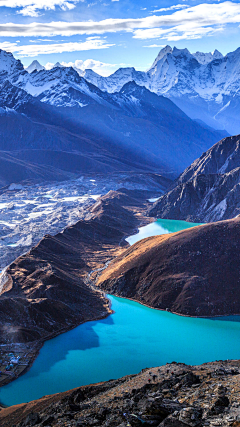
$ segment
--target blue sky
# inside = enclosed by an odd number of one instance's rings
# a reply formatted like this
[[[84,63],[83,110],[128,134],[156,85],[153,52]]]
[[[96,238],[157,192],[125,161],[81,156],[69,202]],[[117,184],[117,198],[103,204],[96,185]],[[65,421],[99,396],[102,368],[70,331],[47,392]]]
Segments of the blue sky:
[[[91,68],[104,75],[109,74],[121,66],[133,66],[137,69],[144,70],[150,66],[161,48],[167,44],[181,48],[187,47],[191,52],[200,51],[208,52],[217,49],[224,54],[234,50],[240,46],[240,1],[215,1],[179,0],[175,1],[167,0],[20,0],[0,0],[0,48],[10,51],[27,66],[35,59],[44,65],[54,64],[58,61],[67,64],[74,63],[83,68]]]

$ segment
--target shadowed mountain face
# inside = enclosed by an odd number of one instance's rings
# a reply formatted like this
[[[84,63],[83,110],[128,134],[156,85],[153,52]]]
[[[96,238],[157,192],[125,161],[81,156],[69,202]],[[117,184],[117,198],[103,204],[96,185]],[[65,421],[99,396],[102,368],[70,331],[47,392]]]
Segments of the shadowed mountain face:
[[[185,170],[180,176],[173,187],[153,205],[149,211],[149,215],[161,218],[178,219],[184,219],[197,222],[207,222],[236,217],[240,212],[240,167],[240,153],[239,149],[240,141],[240,135],[232,137],[225,138],[211,148]]]
[[[168,177],[176,177],[190,163],[204,151],[221,138],[222,133],[209,128],[190,119],[171,101],[131,82],[127,83],[119,92],[111,94],[104,92],[84,79],[73,68],[56,67],[52,70],[36,70],[29,74],[13,56],[0,51],[0,150],[6,173],[4,182],[4,174],[0,174],[0,180],[3,185],[8,184],[11,177],[11,171],[5,152],[13,158],[16,165],[14,180],[19,181],[23,178],[34,178],[56,176],[65,178],[72,174],[101,172],[106,173],[120,171],[156,171]],[[5,69],[1,71],[1,65],[4,61]],[[46,167],[51,166],[48,174]],[[33,165],[37,166],[35,172]]]
[[[169,310],[176,313],[191,316],[211,316],[235,314],[240,314],[239,282],[240,284],[240,263],[238,254],[240,247],[240,218],[199,226],[181,232],[144,239],[135,244],[112,262],[99,278],[98,286],[109,293],[132,299],[155,308]]]

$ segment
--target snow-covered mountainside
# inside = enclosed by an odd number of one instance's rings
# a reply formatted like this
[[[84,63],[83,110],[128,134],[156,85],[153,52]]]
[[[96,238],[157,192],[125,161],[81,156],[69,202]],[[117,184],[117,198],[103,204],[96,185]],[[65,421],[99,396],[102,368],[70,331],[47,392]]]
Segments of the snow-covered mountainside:
[[[240,48],[224,56],[216,50],[212,53],[205,54],[200,52],[192,54],[186,49],[178,49],[167,46],[161,50],[150,69],[146,72],[137,71],[133,68],[121,68],[109,77],[105,77],[99,76],[91,70],[86,70],[84,75],[85,79],[98,86],[101,90],[105,90],[111,93],[118,91],[127,82],[134,80],[137,84],[145,87],[159,95],[163,95],[169,98],[179,106],[190,118],[202,120],[208,125],[217,129],[225,129],[231,134],[236,134],[240,132],[240,121],[239,117],[240,105]]]
[[[199,52],[193,53],[193,55],[197,60],[199,63],[204,65],[207,64],[216,59],[220,59],[224,57],[223,56],[218,50],[215,50],[212,54],[212,52],[207,53]]]
[[[240,214],[240,135],[232,137],[229,137],[222,140],[206,152],[183,172],[174,186],[169,192],[159,198],[150,210],[150,215],[162,218],[189,220],[195,222],[210,222],[233,218]]]
[[[40,71],[45,69],[45,67],[40,64],[37,60],[34,60],[26,69],[27,72],[30,73],[36,70],[36,71]]]
[[[0,182],[8,183],[11,170],[15,175],[13,180],[33,178],[43,175],[49,179],[54,174],[60,178],[63,173],[87,173],[138,170],[156,171],[170,177],[176,177],[184,168],[225,135],[192,120],[170,100],[165,97],[157,95],[146,88],[131,81],[124,85],[119,92],[109,93],[90,83],[71,67],[61,67],[57,65],[50,70],[34,70],[30,73],[24,69],[20,61],[16,61],[12,54],[0,51],[0,108],[0,126],[1,130],[0,149],[5,151],[1,155],[4,168],[9,172],[0,175]],[[127,69],[126,73],[134,76],[134,69]],[[16,164],[15,169],[11,168],[10,164]],[[43,165],[45,170],[39,170]],[[121,69],[116,75],[121,74]]]

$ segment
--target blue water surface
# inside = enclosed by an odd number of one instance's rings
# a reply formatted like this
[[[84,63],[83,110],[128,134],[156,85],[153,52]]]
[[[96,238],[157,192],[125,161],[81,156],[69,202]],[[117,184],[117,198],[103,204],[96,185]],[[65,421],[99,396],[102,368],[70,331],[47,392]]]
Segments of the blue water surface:
[[[115,313],[104,320],[86,323],[45,343],[31,369],[24,375],[8,385],[0,389],[0,401],[6,405],[10,405],[28,401],[39,398],[45,395],[67,390],[79,386],[120,377],[129,374],[137,373],[143,368],[156,366],[175,361],[190,364],[198,364],[209,361],[240,358],[240,323],[234,321],[205,319],[182,317],[167,312],[151,309],[130,300],[109,296]]]
[[[132,235],[127,238],[126,239],[130,245],[132,245],[138,241],[144,238],[153,236],[158,235],[166,234],[183,230],[184,229],[191,228],[198,225],[202,225],[197,223],[192,223],[180,220],[178,220],[158,219],[158,220],[147,225],[139,228],[137,234]]]
[[[120,377],[129,374],[138,373],[142,368],[157,366],[173,361],[191,364],[198,364],[209,361],[240,358],[240,327],[239,316],[233,316],[217,318],[213,320],[178,316],[167,312],[151,309],[130,300],[109,296],[114,313],[104,320],[89,322],[82,325],[45,343],[33,365],[27,373],[13,382],[0,389],[0,401],[7,405],[17,404],[39,398],[45,395],[67,390],[79,386]],[[165,232],[171,232],[197,225],[181,221],[159,220],[157,226],[164,228]],[[141,237],[147,237],[143,232]]]

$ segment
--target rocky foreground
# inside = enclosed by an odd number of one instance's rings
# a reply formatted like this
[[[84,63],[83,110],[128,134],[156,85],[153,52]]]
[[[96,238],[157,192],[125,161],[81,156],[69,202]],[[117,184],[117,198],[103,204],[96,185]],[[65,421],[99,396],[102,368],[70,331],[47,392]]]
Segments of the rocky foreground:
[[[160,367],[142,370],[139,374],[127,376],[119,379],[82,387],[62,393],[44,397],[35,401],[10,407],[0,411],[0,425],[5,427],[56,426],[78,427],[82,426],[111,427],[136,427],[140,426],[177,427],[201,427],[205,426],[240,427],[240,361],[220,361],[193,367],[182,364],[173,363]]]
[[[240,282],[240,261],[239,257],[240,243],[240,217],[234,219],[215,223],[205,224],[175,233],[147,238],[136,243],[115,259],[101,275],[98,281],[98,286],[106,292],[117,296],[129,298],[154,308],[171,311],[183,315],[201,317],[236,314],[240,314],[239,286]]]

